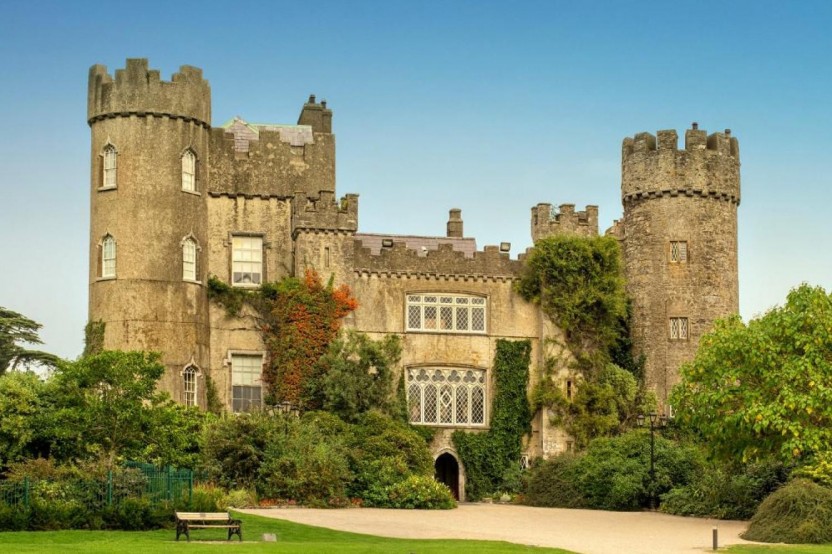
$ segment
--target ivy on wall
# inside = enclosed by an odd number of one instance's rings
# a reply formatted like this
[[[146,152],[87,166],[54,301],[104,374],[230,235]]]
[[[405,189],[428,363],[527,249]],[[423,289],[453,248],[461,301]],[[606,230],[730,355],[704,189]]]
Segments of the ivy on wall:
[[[267,404],[277,404],[287,402],[299,408],[304,385],[314,367],[338,333],[343,318],[357,308],[357,302],[346,285],[334,288],[331,279],[325,286],[315,271],[307,270],[303,278],[289,277],[277,282],[263,284],[260,288],[252,290],[234,288],[212,276],[208,282],[208,296],[226,308],[228,314],[234,316],[241,314],[244,306],[250,307],[260,329],[268,355],[268,360],[263,372],[263,380],[267,393],[264,400]]]
[[[544,314],[564,332],[564,343],[559,343],[551,340],[546,344],[548,352],[541,379],[532,392],[534,409],[549,408],[552,424],[564,427],[580,448],[593,438],[618,433],[631,424],[638,412],[649,411],[656,401],[639,386],[644,359],[633,359],[629,334],[629,303],[625,292],[620,250],[617,239],[610,237],[553,236],[538,241],[526,261],[524,273],[516,289],[526,300],[539,304]],[[569,398],[555,377],[563,369],[567,369],[573,390]]]
[[[531,412],[527,396],[531,347],[530,340],[512,341],[502,339],[497,341],[493,368],[495,379],[495,389],[489,430],[481,433],[459,431],[453,432],[452,439],[466,472],[466,492],[468,497],[475,500],[499,491],[515,492],[519,486],[519,467],[523,436],[531,432]]]

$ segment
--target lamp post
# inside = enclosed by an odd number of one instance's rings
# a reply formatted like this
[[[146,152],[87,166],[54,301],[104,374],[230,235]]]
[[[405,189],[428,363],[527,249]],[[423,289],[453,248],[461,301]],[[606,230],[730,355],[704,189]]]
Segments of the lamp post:
[[[650,465],[649,469],[650,485],[650,508],[654,511],[656,508],[655,463],[655,429],[664,427],[667,422],[667,417],[663,415],[658,416],[656,412],[652,412],[646,417],[642,414],[637,415],[637,423],[639,427],[643,427],[646,419],[649,423],[650,437]]]

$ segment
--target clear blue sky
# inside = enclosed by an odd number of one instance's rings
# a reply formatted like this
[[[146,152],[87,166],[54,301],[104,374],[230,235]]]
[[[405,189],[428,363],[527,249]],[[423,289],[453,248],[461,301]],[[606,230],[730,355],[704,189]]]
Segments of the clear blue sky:
[[[482,1],[276,2],[0,2],[0,117],[5,129],[0,136],[0,303],[42,322],[46,349],[70,358],[80,354],[87,308],[89,132],[86,122],[86,79],[89,66],[100,62],[115,70],[129,57],[147,57],[166,79],[183,63],[201,67],[212,86],[214,126],[238,114],[249,121],[293,123],[310,92],[330,101],[338,143],[338,191],[360,193],[360,231],[442,235],[449,207],[462,208],[466,232],[482,245],[511,241],[514,255],[529,245],[529,207],[539,202],[600,205],[602,231],[620,214],[620,140],[641,131],[687,127],[694,120],[710,132],[730,127],[741,142],[743,199],[739,211],[740,301],[746,319],[782,302],[788,290],[803,281],[832,288],[832,173],[829,169],[832,146],[832,2],[486,2]]]

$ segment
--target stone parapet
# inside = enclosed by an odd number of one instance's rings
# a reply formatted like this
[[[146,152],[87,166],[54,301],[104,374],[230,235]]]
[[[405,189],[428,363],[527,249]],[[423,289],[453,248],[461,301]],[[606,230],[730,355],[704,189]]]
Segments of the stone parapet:
[[[561,204],[557,211],[553,210],[552,205],[547,203],[540,203],[531,208],[531,234],[534,242],[545,237],[555,235],[575,235],[589,237],[598,236],[598,206],[588,205],[584,211],[575,211],[575,204]]]
[[[172,75],[171,81],[162,81],[158,70],[148,69],[148,60],[145,58],[127,59],[126,68],[116,70],[114,79],[107,71],[106,65],[95,65],[90,68],[88,90],[88,123],[115,117],[165,117],[192,121],[206,128],[210,128],[211,111],[210,87],[207,80],[203,79],[201,69],[186,65],[180,67],[180,71]]]
[[[318,197],[310,197],[304,192],[297,192],[294,197],[292,216],[292,227],[293,237],[299,230],[330,231],[340,231],[353,233],[357,230],[358,212],[358,194],[348,194],[337,202],[333,191],[321,190]]]

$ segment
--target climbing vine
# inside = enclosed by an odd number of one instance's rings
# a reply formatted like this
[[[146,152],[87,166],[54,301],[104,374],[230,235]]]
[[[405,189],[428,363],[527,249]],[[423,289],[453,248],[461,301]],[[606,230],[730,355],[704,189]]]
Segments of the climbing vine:
[[[267,391],[264,401],[270,404],[289,403],[299,408],[304,384],[311,374],[312,370],[340,329],[342,319],[357,308],[357,302],[346,285],[335,288],[331,282],[323,284],[319,275],[314,270],[307,270],[303,278],[288,277],[278,282],[265,283],[259,289],[247,290],[232,287],[212,276],[208,284],[209,297],[225,307],[229,315],[241,315],[245,306],[251,308],[251,315],[257,320],[268,354],[268,361],[263,373],[263,381]]]
[[[549,408],[552,424],[564,426],[581,447],[594,437],[618,433],[633,421],[637,412],[648,409],[653,401],[639,385],[644,359],[633,359],[629,334],[629,305],[625,290],[618,241],[612,237],[553,236],[537,242],[526,261],[524,273],[516,289],[527,300],[539,304],[544,314],[564,332],[564,342],[549,340],[546,345],[547,354],[542,377],[531,394],[535,409]],[[566,395],[556,377],[563,368],[567,370],[573,391]]]
[[[502,339],[497,341],[493,369],[495,377],[495,392],[489,430],[481,433],[454,432],[452,439],[466,470],[466,490],[468,498],[475,499],[500,491],[515,492],[519,486],[519,466],[523,436],[531,432],[531,412],[527,396],[531,347],[530,340],[512,341]]]

